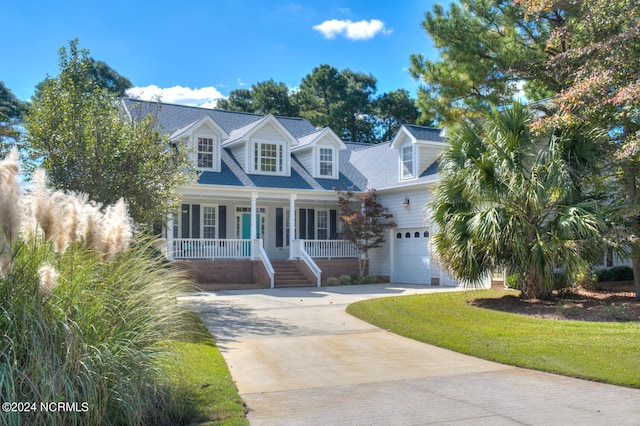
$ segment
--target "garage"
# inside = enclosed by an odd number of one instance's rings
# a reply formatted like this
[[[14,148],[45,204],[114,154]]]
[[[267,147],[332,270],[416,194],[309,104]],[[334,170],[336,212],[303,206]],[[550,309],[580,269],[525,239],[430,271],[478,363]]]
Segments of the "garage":
[[[429,239],[429,234],[426,228],[406,228],[404,229],[396,229],[394,237],[394,268],[393,281],[400,283],[422,284],[431,285],[431,277],[430,258],[428,245]]]

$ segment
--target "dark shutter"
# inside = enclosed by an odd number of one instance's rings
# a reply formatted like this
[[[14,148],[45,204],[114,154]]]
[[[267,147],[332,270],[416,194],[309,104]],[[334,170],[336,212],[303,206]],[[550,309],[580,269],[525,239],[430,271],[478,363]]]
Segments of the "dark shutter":
[[[330,221],[329,226],[330,228],[329,239],[337,239],[337,211],[335,210],[330,210],[329,213],[329,219]]]
[[[190,238],[190,205],[186,204],[181,204],[181,238]]]
[[[226,239],[227,238],[226,234],[227,228],[226,206],[219,206],[218,209],[218,238],[222,239]]]
[[[307,231],[308,239],[312,239],[311,240],[315,239],[315,210],[313,209],[308,209],[308,216],[307,214],[308,222],[308,227]]]
[[[283,247],[283,239],[284,219],[283,208],[276,208],[276,223],[275,227],[276,233],[276,247]]]
[[[299,230],[299,239],[307,239],[306,226],[307,223],[306,218],[306,209],[299,209],[299,222],[298,226]]]
[[[191,238],[200,238],[200,205],[196,204],[192,205],[192,209],[191,234]]]

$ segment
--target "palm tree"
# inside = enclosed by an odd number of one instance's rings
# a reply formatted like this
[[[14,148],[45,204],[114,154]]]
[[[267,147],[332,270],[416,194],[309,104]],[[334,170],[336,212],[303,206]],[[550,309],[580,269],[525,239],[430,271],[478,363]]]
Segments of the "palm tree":
[[[433,238],[434,255],[445,270],[462,282],[473,284],[481,282],[492,270],[503,270],[518,274],[522,298],[544,298],[549,295],[560,272],[573,277],[600,255],[599,243],[604,227],[596,202],[583,195],[582,175],[595,163],[597,147],[596,133],[556,132],[545,139],[533,137],[529,130],[532,114],[519,103],[488,116],[482,124],[466,123],[452,130],[448,148],[442,154],[440,160],[441,181],[433,196],[429,206],[438,229]]]

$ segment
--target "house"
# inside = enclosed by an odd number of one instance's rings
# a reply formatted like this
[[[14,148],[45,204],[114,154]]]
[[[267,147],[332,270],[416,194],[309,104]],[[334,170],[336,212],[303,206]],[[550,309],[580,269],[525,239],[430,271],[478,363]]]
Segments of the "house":
[[[200,173],[197,183],[182,188],[182,213],[170,219],[167,234],[167,254],[169,258],[187,264],[200,281],[242,284],[256,283],[265,287],[293,285],[319,285],[329,277],[357,272],[357,253],[351,243],[342,240],[335,188],[352,189],[357,193],[370,188],[376,188],[380,203],[392,212],[397,226],[390,230],[383,246],[370,252],[369,274],[388,278],[393,282],[433,285],[457,285],[442,273],[429,254],[430,228],[425,223],[425,205],[438,179],[436,158],[444,145],[444,137],[439,129],[404,124],[392,141],[377,145],[344,143],[330,128],[317,129],[305,119],[245,113],[123,99],[124,110],[133,118],[153,113],[164,132],[176,143],[189,148]]]

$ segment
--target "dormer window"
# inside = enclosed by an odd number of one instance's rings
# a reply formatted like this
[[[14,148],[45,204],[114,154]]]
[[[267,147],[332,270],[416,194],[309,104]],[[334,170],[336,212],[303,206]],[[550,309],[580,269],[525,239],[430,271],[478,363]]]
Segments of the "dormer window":
[[[284,146],[282,143],[264,142],[256,141],[254,145],[253,171],[257,172],[270,173],[276,173],[280,174],[284,172]]]
[[[210,137],[197,137],[197,155],[198,167],[201,168],[212,169],[214,166],[214,139]]]
[[[334,177],[334,150],[331,148],[319,148],[319,175],[322,177],[327,177],[329,178]]]
[[[406,179],[415,177],[414,172],[414,151],[412,145],[408,145],[401,148],[401,163],[402,168],[401,175],[402,179]]]

